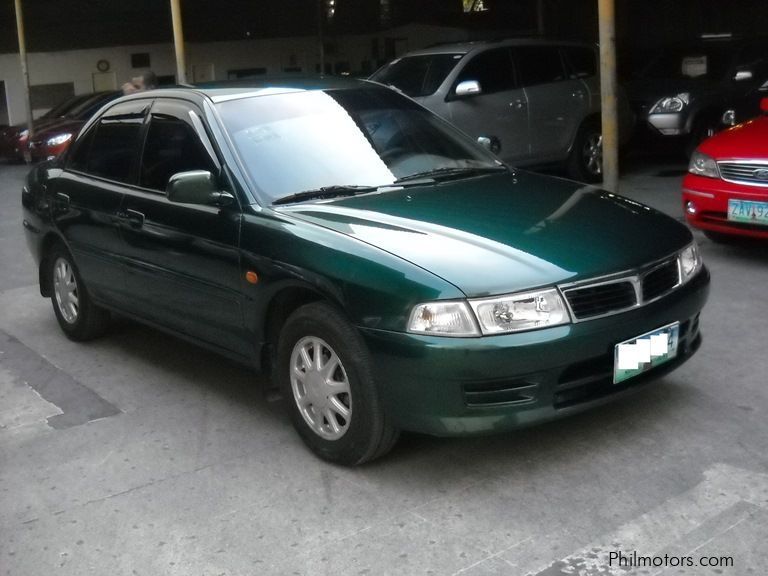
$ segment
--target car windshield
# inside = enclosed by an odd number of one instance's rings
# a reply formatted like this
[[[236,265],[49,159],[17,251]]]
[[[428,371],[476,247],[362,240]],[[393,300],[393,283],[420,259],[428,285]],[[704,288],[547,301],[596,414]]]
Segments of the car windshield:
[[[40,117],[43,118],[57,118],[65,116],[72,109],[88,99],[92,97],[90,94],[78,96],[65,100]]]
[[[682,79],[699,77],[711,80],[718,80],[724,77],[728,70],[732,59],[732,50],[726,45],[700,45],[685,47],[678,46],[668,48],[651,61],[641,74],[643,78],[658,79]]]
[[[66,113],[66,118],[77,120],[88,120],[98,109],[109,101],[115,98],[121,94],[115,91],[115,93],[92,95],[86,100],[82,102],[77,106],[73,108]]]
[[[500,168],[500,161],[445,122],[412,101],[389,89],[371,87],[323,91],[300,91],[280,94],[248,97],[218,103],[221,117],[242,160],[261,196],[270,202],[301,192],[333,187],[385,186],[410,176],[452,172]]]
[[[463,54],[434,54],[426,55],[412,56],[396,59],[376,72],[370,79],[383,84],[394,86],[410,97],[419,97],[428,96],[434,93],[463,56]]]

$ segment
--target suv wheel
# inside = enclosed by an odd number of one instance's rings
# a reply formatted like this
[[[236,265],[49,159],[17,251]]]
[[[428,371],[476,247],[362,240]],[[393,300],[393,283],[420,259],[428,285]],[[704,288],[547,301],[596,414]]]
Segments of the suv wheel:
[[[579,127],[568,161],[568,172],[572,179],[584,182],[595,183],[602,181],[603,160],[602,145],[602,136],[600,124],[597,120],[587,120]]]
[[[374,380],[370,357],[358,332],[336,309],[325,303],[316,302],[302,306],[289,317],[280,334],[276,367],[278,381],[294,426],[305,443],[314,453],[325,460],[348,465],[354,465],[375,459],[391,449],[398,437],[398,431],[388,424]]]

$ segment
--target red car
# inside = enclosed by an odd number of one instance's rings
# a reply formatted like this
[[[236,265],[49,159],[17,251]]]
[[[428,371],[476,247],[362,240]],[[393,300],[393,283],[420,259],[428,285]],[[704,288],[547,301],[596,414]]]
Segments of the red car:
[[[722,132],[703,142],[692,155],[689,166],[689,172],[683,181],[683,208],[689,225],[702,229],[707,236],[716,241],[725,241],[736,235],[768,239],[768,98],[763,98],[760,103],[762,115]]]
[[[50,123],[36,132],[32,141],[27,144],[32,161],[49,160],[57,157],[64,152],[82,127],[102,106],[122,95],[120,91],[113,92],[101,92],[93,94],[71,110],[56,122]]]

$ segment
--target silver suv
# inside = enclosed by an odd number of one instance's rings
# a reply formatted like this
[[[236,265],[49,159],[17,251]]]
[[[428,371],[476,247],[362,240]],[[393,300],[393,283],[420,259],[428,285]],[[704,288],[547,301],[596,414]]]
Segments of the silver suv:
[[[530,39],[513,39],[493,42],[471,42],[447,45],[411,52],[387,64],[372,75],[371,80],[395,87],[486,145],[505,162],[519,166],[565,163],[572,178],[595,183],[602,178],[602,141],[600,123],[600,97],[596,47],[591,45]],[[626,98],[619,98],[620,136],[630,136],[633,117]]]

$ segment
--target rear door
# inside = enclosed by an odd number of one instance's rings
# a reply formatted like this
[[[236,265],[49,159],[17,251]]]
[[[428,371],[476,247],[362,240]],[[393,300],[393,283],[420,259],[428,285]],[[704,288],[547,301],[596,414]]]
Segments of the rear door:
[[[481,136],[498,138],[501,148],[497,155],[505,161],[512,163],[526,159],[529,155],[528,105],[525,91],[517,85],[508,46],[484,51],[469,58],[463,65],[446,100],[449,119],[462,130],[474,138]],[[482,93],[475,95],[458,98],[454,95],[456,86],[466,80],[473,80],[479,83]]]
[[[122,307],[125,297],[125,283],[121,263],[122,247],[117,217],[126,187],[135,178],[142,125],[149,108],[149,100],[130,102],[113,106],[76,143],[59,178],[54,181],[52,214],[55,224],[66,240],[80,273],[94,298]]]
[[[590,94],[583,82],[577,78],[570,78],[557,46],[516,46],[513,50],[516,67],[527,97],[529,112],[529,128],[531,136],[531,155],[537,161],[543,162],[562,159],[567,156],[570,146],[574,139],[579,126],[588,113],[590,106]]]
[[[229,350],[240,352],[243,344],[238,244],[241,212],[238,206],[222,208],[214,205],[194,205],[169,202],[165,192],[168,181],[173,174],[194,170],[207,170],[218,176],[220,165],[202,122],[202,114],[193,104],[180,100],[158,99],[152,107],[139,169],[138,186],[127,190],[121,211],[121,229],[126,248],[126,283],[135,300],[134,306],[148,319]],[[221,187],[226,190],[227,184],[222,179]]]

